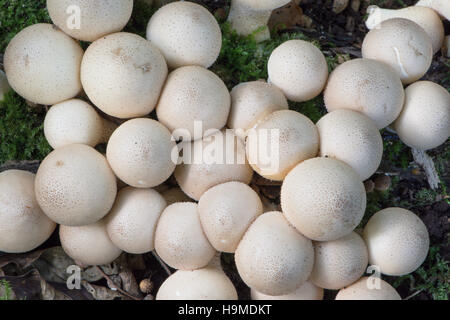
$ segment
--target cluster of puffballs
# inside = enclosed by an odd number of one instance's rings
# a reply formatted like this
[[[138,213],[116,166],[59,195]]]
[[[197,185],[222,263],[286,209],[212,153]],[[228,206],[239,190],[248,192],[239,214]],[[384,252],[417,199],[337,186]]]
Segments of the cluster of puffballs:
[[[369,278],[364,276],[369,263],[383,275],[399,276],[411,273],[423,263],[429,250],[429,235],[423,222],[411,211],[400,208],[388,208],[375,213],[362,230],[355,230],[362,221],[366,207],[366,193],[363,182],[375,173],[382,159],[383,143],[379,130],[391,126],[406,145],[425,151],[443,144],[450,136],[450,95],[446,89],[431,81],[418,81],[427,71],[443,40],[442,18],[432,9],[418,6],[397,10],[371,9],[379,20],[363,41],[362,58],[344,62],[329,75],[326,59],[317,47],[307,41],[289,40],[275,49],[268,60],[269,80],[240,83],[230,93],[222,80],[208,69],[218,59],[222,42],[221,30],[214,16],[202,6],[186,1],[176,1],[161,7],[149,20],[146,39],[135,34],[120,32],[131,17],[133,0],[84,1],[80,0],[46,0],[53,24],[38,24],[25,28],[11,40],[5,52],[4,65],[10,87],[30,102],[51,106],[44,123],[45,136],[54,150],[43,161],[36,174],[15,170],[0,173],[0,251],[12,253],[30,252],[47,240],[59,224],[59,236],[64,251],[80,265],[104,265],[112,262],[123,253],[142,254],[155,250],[164,263],[176,270],[160,287],[156,299],[237,299],[237,291],[218,263],[218,253],[234,253],[239,276],[252,289],[252,299],[322,299],[324,289],[339,290],[336,299],[401,299],[392,285],[380,279],[375,289],[368,285]],[[172,152],[177,145],[172,133],[179,129],[187,130],[193,137],[178,143],[206,153],[214,140],[224,135],[233,142],[232,152],[248,158],[242,163],[173,163]],[[265,26],[272,10],[285,4],[286,0],[233,0],[229,21],[239,34],[246,34]],[[248,132],[275,128],[280,132],[278,170],[269,174],[248,151],[267,143]],[[254,171],[270,180],[281,181],[281,211],[273,211],[250,186]],[[300,113],[288,109],[288,100],[303,103],[323,93],[328,113],[316,124]],[[76,4],[81,10],[81,28],[69,28],[66,23],[68,6]],[[173,174],[180,188],[167,188],[163,185]],[[100,143],[107,143],[106,156],[93,149]],[[92,42],[84,53],[77,40]],[[202,121],[204,131],[196,132],[194,121]],[[444,1],[442,15],[448,20],[448,2]],[[155,108],[158,121],[147,117]],[[231,148],[223,148],[224,160]]]

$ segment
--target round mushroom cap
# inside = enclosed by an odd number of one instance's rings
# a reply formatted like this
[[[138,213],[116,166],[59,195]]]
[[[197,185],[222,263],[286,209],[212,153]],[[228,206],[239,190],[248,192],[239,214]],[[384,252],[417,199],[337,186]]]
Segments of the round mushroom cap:
[[[22,253],[30,251],[38,247],[48,239],[54,231],[56,224],[47,217],[40,208],[36,200],[34,188],[35,175],[25,171],[13,170],[9,170],[4,172],[0,173],[0,251],[11,253]]]
[[[398,76],[392,68],[385,63],[369,59],[355,59],[346,62],[338,66],[331,74],[326,88],[324,94],[324,100],[327,110],[330,112],[340,109],[348,109],[360,112],[374,121],[378,129],[383,129],[396,120],[402,109],[404,101],[404,90],[401,82]]]
[[[130,120],[122,124],[111,136],[107,148],[107,159],[115,173],[122,181],[131,186],[138,188],[150,188],[155,187],[161,184],[171,176],[175,169],[176,164],[172,160],[172,153],[176,148],[176,144],[167,128],[155,120],[144,118]]]
[[[414,5],[419,6],[429,7],[438,13],[441,17],[443,19],[450,20],[450,3],[446,0],[420,0]]]
[[[102,111],[111,116],[124,119],[145,116],[152,112],[156,105],[168,73],[167,65],[161,53],[155,46],[145,39],[135,34],[122,32],[105,36],[91,44],[86,51],[81,66],[81,80],[85,91],[91,101]]]
[[[419,81],[409,86],[405,91],[406,97],[404,107],[402,112],[395,123],[395,129],[401,140],[410,147],[422,150],[428,150],[437,147],[446,142],[450,135],[450,93],[443,87],[430,81]]]
[[[367,248],[362,238],[357,233],[353,232],[348,235],[337,240],[324,242],[318,242],[314,243],[315,253],[315,259],[314,268],[312,272],[310,281],[316,285],[322,288],[334,290],[340,289],[353,283],[359,279],[365,273],[368,262],[368,255]]]
[[[202,269],[191,271],[178,271],[171,275],[162,285],[157,293],[156,300],[233,300],[237,300],[238,298],[237,292],[233,284],[223,271],[213,267],[207,267]]]
[[[213,247],[218,251],[223,252],[234,253],[239,243],[247,230],[256,218],[263,213],[263,206],[261,200],[258,195],[252,188],[245,184],[240,182],[228,182],[214,187],[205,192],[200,199],[198,206],[199,215],[203,230]]]
[[[108,234],[112,242],[119,248],[127,253],[138,254],[143,254],[154,250],[154,236],[158,220],[162,212],[166,207],[166,201],[159,193],[151,189],[137,189],[130,187],[123,189],[119,192],[115,203],[111,211],[106,218],[106,226]]]
[[[297,102],[301,102],[311,100],[320,94],[325,86],[328,76],[328,66],[324,55],[317,47],[307,41],[299,40],[290,40],[283,43],[272,52],[268,62],[268,66],[269,82],[281,89],[289,100]]]
[[[84,144],[93,147],[100,143],[103,133],[103,123],[102,119],[91,105],[79,99],[71,99],[52,106],[46,115],[44,122],[44,130],[45,136],[50,145],[55,149],[72,144]]]
[[[11,89],[7,80],[5,73],[1,70],[0,71],[0,102],[4,100],[4,97],[7,92]]]
[[[362,54],[363,58],[372,59],[387,63],[395,70],[402,80],[403,84],[409,84],[421,78],[428,70],[431,65],[433,55],[433,51],[431,39],[421,27],[413,21],[401,18],[394,18],[382,22],[368,33],[364,39],[362,47]]]
[[[354,111],[345,109],[338,109],[322,117],[317,124],[320,137],[320,156],[324,157],[338,159],[350,165],[359,175],[362,182],[372,176],[377,170],[381,162],[383,153],[383,141],[380,133],[374,122],[364,115]]]
[[[113,244],[108,235],[106,228],[106,224],[104,220],[101,220],[93,224],[78,227],[60,226],[59,234],[62,247],[67,255],[77,262],[87,265],[104,265],[112,262],[119,257],[122,251]]]
[[[78,40],[92,42],[106,35],[122,30],[128,22],[131,16],[133,8],[133,0],[107,0],[97,1],[75,0],[47,0],[47,8],[50,16],[53,22],[57,26],[70,36]]]
[[[339,291],[336,297],[336,300],[401,300],[401,298],[397,291],[388,283],[380,278],[372,277],[362,277],[361,279],[349,286]]]
[[[323,300],[324,291],[323,288],[318,287],[310,281],[307,281],[297,289],[289,294],[278,296],[271,296],[260,293],[253,289],[251,291],[251,296],[252,300]]]
[[[184,142],[179,145],[183,153],[183,163],[177,166],[174,175],[181,189],[191,198],[198,201],[205,192],[216,185],[232,181],[238,181],[247,184],[251,182],[253,175],[253,171],[246,158],[245,147],[241,139],[228,130],[217,132],[201,140],[197,140],[193,142]]]
[[[35,188],[37,201],[46,215],[56,223],[67,226],[81,226],[91,224],[100,220],[109,212],[113,205],[117,194],[117,184],[115,176],[104,156],[91,147],[79,144],[72,144],[55,150],[46,157],[41,164],[36,175]]]
[[[252,129],[250,130],[246,140],[246,150],[249,163],[256,172],[267,179],[279,181],[284,180],[286,176],[296,165],[305,160],[315,157],[319,150],[319,133],[317,128],[310,119],[298,112],[290,110],[277,111],[269,115]]]
[[[239,0],[239,2],[243,4],[242,5],[250,8],[256,11],[270,11],[283,6],[290,2],[289,0]]]
[[[414,272],[425,260],[428,253],[430,240],[426,226],[419,217],[412,212],[408,210],[400,208],[388,208],[378,212],[371,217],[364,229],[363,236],[367,246],[369,254],[369,264],[378,266],[383,274],[395,276],[401,276]]]
[[[250,288],[267,295],[278,296],[290,293],[298,288],[307,281],[313,268],[314,258],[314,250],[311,241],[296,231],[286,220],[281,212],[269,212],[258,217],[245,234],[236,251],[235,258],[238,271],[242,279]]]
[[[186,270],[195,270],[205,267],[214,257],[216,252],[209,242],[202,229],[198,211],[198,204],[186,202],[184,203],[176,203],[166,208],[163,212],[158,223],[155,235],[155,247],[156,251],[163,261],[171,267],[175,269]]]
[[[273,85],[269,84],[264,81],[253,81],[239,84],[232,89],[231,94],[231,110],[227,125],[228,128],[238,130],[242,130],[242,134],[244,138],[246,132],[257,124],[261,120],[273,112],[281,110],[286,110],[289,108],[287,100],[282,91]]]
[[[37,104],[52,105],[74,97],[81,92],[82,88],[80,80],[80,67],[83,55],[83,51],[80,45],[56,27],[50,24],[35,24],[20,31],[10,42],[5,52],[4,59],[4,67],[10,85],[14,91],[27,100]]]
[[[321,241],[330,241],[339,239],[349,234],[358,226],[362,219],[366,208],[366,192],[359,176],[350,166],[341,161],[328,158],[314,158],[303,162],[293,169],[287,176],[282,186],[281,193],[281,206],[288,221],[301,233],[312,240]]]
[[[222,129],[226,124],[229,115],[231,102],[230,94],[224,82],[216,75],[212,72],[202,67],[196,66],[186,66],[178,69],[170,73],[162,93],[156,109],[158,120],[166,126],[176,137],[180,136],[184,141],[188,141],[200,139],[205,134],[212,129]]]
[[[218,23],[214,16],[205,8],[200,5],[186,1],[178,1],[166,5],[160,8],[151,18],[147,27],[147,39],[159,48],[165,57],[170,68],[174,69],[179,67],[196,65],[208,68],[214,64],[218,57],[222,46],[222,34]]]

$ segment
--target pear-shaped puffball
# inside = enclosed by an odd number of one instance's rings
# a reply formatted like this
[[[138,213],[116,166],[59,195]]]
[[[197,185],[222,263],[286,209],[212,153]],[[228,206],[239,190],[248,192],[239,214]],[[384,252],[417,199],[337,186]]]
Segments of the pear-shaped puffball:
[[[388,283],[380,278],[370,277],[362,277],[361,279],[349,286],[339,291],[336,297],[336,300],[401,300],[401,298],[397,291]]]
[[[288,294],[280,296],[271,296],[260,293],[253,289],[251,291],[251,296],[252,300],[323,300],[324,291],[323,288],[318,287],[311,282],[312,281],[307,281],[296,290]]]

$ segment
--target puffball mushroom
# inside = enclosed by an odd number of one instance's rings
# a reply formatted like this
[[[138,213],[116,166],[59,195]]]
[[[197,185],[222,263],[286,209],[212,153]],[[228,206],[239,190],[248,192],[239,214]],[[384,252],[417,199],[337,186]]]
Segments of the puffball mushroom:
[[[4,57],[4,66],[8,81],[13,90],[27,100],[37,104],[52,105],[74,97],[82,90],[80,79],[80,67],[83,55],[83,51],[79,44],[53,25],[47,24],[35,24],[20,31],[11,41],[6,49]]]
[[[320,137],[320,156],[337,159],[342,161],[349,165],[359,174],[361,181],[365,181],[375,173],[381,163],[383,152],[383,141],[380,133],[374,122],[364,115],[355,111],[346,109],[338,109],[322,117],[317,124]]]
[[[222,34],[218,23],[214,16],[205,8],[198,4],[186,1],[177,1],[166,5],[160,8],[151,18],[147,27],[147,39],[159,48],[165,57],[170,68],[174,69],[184,66],[191,66],[196,65],[208,68],[214,64],[218,57],[222,46]]]
[[[54,149],[72,144],[85,144],[94,147],[99,144],[107,142],[109,138],[108,134],[105,135],[106,126],[117,127],[112,123],[108,122],[99,116],[95,109],[90,104],[78,99],[71,99],[52,106],[46,115],[44,122],[44,133],[47,140]]]
[[[357,233],[353,232],[348,235],[335,241],[318,242],[314,243],[315,253],[315,259],[314,268],[312,272],[310,281],[321,288],[336,290],[350,285],[359,279],[365,273],[368,262],[368,255],[367,248],[362,238]]]
[[[156,111],[158,120],[172,131],[176,139],[180,134],[183,141],[187,141],[196,140],[202,138],[204,134],[212,129],[222,129],[226,124],[230,111],[231,99],[229,91],[223,81],[216,75],[212,72],[202,67],[196,66],[186,66],[178,69],[170,73],[158,103]],[[198,123],[199,128],[196,128],[196,123]]]
[[[428,253],[430,240],[428,232],[426,227],[420,218],[412,212],[408,210],[400,208],[388,208],[378,212],[372,216],[363,231],[363,236],[367,246],[369,254],[369,263],[378,266],[383,274],[395,276],[401,276],[414,272],[425,260]]]
[[[394,18],[402,18],[410,20],[418,24],[425,31],[432,41],[433,53],[437,52],[441,49],[444,37],[444,27],[442,22],[437,13],[433,10],[429,8],[420,6],[412,6],[400,9],[382,9],[375,5],[373,5],[368,7],[367,12],[369,15],[366,21],[366,25],[369,30],[373,29],[383,21]]]
[[[0,102],[4,100],[4,97],[7,92],[11,89],[7,80],[5,73],[1,70],[0,71]]]
[[[395,70],[402,80],[403,84],[408,84],[414,82],[422,77],[428,70],[431,64],[433,56],[433,52],[432,41],[425,31],[417,24],[411,20],[400,18],[394,18],[382,22],[368,33],[364,39],[362,46],[362,54],[363,58],[372,59],[387,63]]]
[[[158,220],[162,212],[166,207],[166,201],[159,193],[151,189],[137,189],[130,187],[123,189],[119,192],[115,203],[111,211],[106,218],[106,228],[111,241],[119,248],[127,253],[138,254],[143,254],[154,250],[154,236]]]
[[[366,192],[359,175],[349,166],[341,161],[329,158],[314,158],[301,163],[288,174],[281,188],[281,204],[285,217],[301,233],[312,240],[321,241],[330,241],[339,239],[351,233],[362,220],[366,206]]]
[[[46,216],[37,203],[34,189],[35,175],[25,171],[11,170],[0,173],[0,251],[11,253],[22,253],[30,251],[36,248],[46,241],[51,235],[57,225]]]
[[[156,300],[237,300],[238,298],[237,292],[233,284],[223,271],[211,266],[209,266],[198,270],[190,271],[178,271],[167,278],[158,291],[156,298]]]
[[[289,0],[232,0],[228,20],[231,24],[231,28],[235,30],[240,35],[246,36],[255,33],[255,39],[259,42],[270,39],[270,31],[267,25],[271,16],[273,10],[283,6],[290,2]]]
[[[408,87],[405,91],[406,95],[405,104],[402,112],[396,121],[394,127],[401,140],[410,147],[422,150],[428,150],[437,147],[446,142],[450,135],[450,95],[444,87],[430,81],[418,81]]]
[[[41,164],[36,175],[35,188],[37,201],[46,215],[55,222],[67,226],[81,226],[95,223],[104,217],[112,208],[117,192],[117,183],[114,174],[104,156],[91,147],[79,144],[72,144],[55,150],[46,157]]]
[[[150,188],[155,187],[161,184],[171,176],[175,169],[175,164],[172,160],[172,153],[176,148],[176,144],[167,128],[155,120],[144,118],[130,120],[124,123],[112,134],[107,147],[107,159],[115,173],[122,181],[131,186],[138,188]]]
[[[179,145],[183,153],[183,163],[177,166],[174,175],[181,189],[191,198],[198,201],[205,192],[216,185],[232,181],[238,181],[247,184],[251,182],[253,175],[253,171],[246,158],[244,143],[232,132],[228,130],[218,132],[200,140],[192,142],[184,142]]]
[[[194,270],[206,267],[214,257],[216,252],[209,242],[202,228],[198,211],[198,205],[195,203],[186,202],[184,203],[176,203],[166,208],[163,212],[158,223],[155,235],[155,247],[156,251],[163,261],[171,267],[176,269],[185,270]]]
[[[60,226],[59,234],[62,247],[67,255],[77,262],[87,265],[104,265],[112,262],[119,257],[122,252],[119,248],[116,247],[110,239],[106,230],[106,224],[104,220],[101,220],[96,223],[84,226],[74,227],[64,226]]]
[[[250,164],[257,173],[270,180],[283,181],[286,176],[296,165],[305,160],[316,156],[319,149],[319,134],[317,128],[311,120],[305,116],[295,111],[289,110],[277,111],[269,115],[252,129],[249,132],[246,142],[247,157]]]
[[[198,206],[199,215],[203,230],[213,247],[218,251],[223,252],[234,253],[241,239],[249,227],[257,217],[263,213],[263,206],[261,200],[258,195],[252,188],[245,184],[240,182],[228,182],[214,187],[205,192],[200,199]]]
[[[264,214],[257,218],[247,231],[240,243],[236,251],[235,256],[236,265],[239,273],[242,279],[250,288],[267,295],[277,296],[288,294],[297,289],[307,281],[312,271],[314,260],[314,252],[311,240],[308,239],[296,231],[286,220],[281,212],[270,212]]]
[[[133,0],[107,0],[97,1],[75,0],[47,0],[47,9],[54,24],[58,26],[63,31],[70,36],[78,40],[92,42],[106,35],[121,31],[128,22],[131,17],[133,6]]]
[[[439,15],[447,20],[450,20],[450,3],[446,0],[419,0],[416,4],[416,6],[421,6],[430,8],[436,11]]]
[[[331,74],[324,93],[324,100],[327,110],[330,112],[340,109],[348,109],[360,112],[374,121],[378,129],[383,129],[395,121],[402,109],[404,101],[404,90],[398,75],[389,65],[379,61],[368,59],[355,59],[343,63],[336,68]]]
[[[167,65],[162,54],[155,46],[145,39],[135,34],[122,32],[108,35],[97,40],[88,47],[82,61],[81,70],[81,80],[85,91],[90,100],[102,111],[111,116],[124,119],[145,116],[152,112],[156,105],[168,73]]]
[[[401,300],[401,298],[397,291],[388,283],[382,279],[373,277],[373,279],[366,277],[362,277],[361,279],[349,286],[339,291],[336,297],[336,300]],[[378,283],[379,287],[375,284]]]
[[[286,110],[289,108],[287,100],[282,91],[273,85],[269,84],[264,81],[253,81],[239,84],[232,89],[231,94],[231,110],[227,125],[228,128],[236,130],[236,134],[243,138],[245,138],[247,130],[251,129],[253,127],[261,120],[273,112],[281,110]]]
[[[328,79],[328,66],[324,55],[317,47],[307,41],[299,40],[290,40],[283,43],[272,52],[268,62],[268,66],[269,82],[281,89],[289,100],[297,102],[302,102],[313,99],[321,93]]]
[[[251,291],[251,296],[252,300],[323,300],[324,291],[323,288],[318,287],[310,281],[306,281],[304,284],[294,291],[288,294],[280,296],[271,296],[260,293],[253,289]]]

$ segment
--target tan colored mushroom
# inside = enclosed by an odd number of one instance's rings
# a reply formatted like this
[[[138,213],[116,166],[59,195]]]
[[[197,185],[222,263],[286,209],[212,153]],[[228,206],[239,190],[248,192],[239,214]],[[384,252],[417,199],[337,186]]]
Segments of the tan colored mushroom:
[[[323,288],[318,287],[310,281],[306,281],[304,284],[294,291],[288,294],[280,296],[271,296],[260,293],[253,289],[251,291],[251,296],[252,300],[323,300],[324,292]]]
[[[187,1],[178,1],[162,6],[151,18],[147,27],[147,39],[159,48],[165,57],[170,68],[174,69],[184,66],[191,66],[195,65],[207,68],[214,64],[219,55],[222,44],[222,37],[221,30],[217,21],[213,15],[205,8],[198,4]]]
[[[410,147],[420,150],[427,150],[435,148],[445,143],[450,135],[450,93],[443,87],[430,81],[418,81],[408,87],[405,91],[406,95],[405,104],[402,112],[396,121],[394,127],[401,140]]]
[[[56,228],[56,224],[48,218],[40,208],[36,200],[34,188],[35,175],[25,171],[13,170],[9,170],[4,172],[0,173],[0,251],[11,253],[22,253],[30,251],[38,247],[48,239]]]
[[[324,99],[327,110],[330,112],[340,109],[349,109],[360,112],[374,121],[378,129],[383,129],[395,121],[402,109],[404,101],[404,90],[400,80],[394,69],[382,62],[369,59],[355,59],[343,63],[336,68],[331,74],[324,93]]]
[[[124,119],[145,116],[152,112],[155,108],[168,73],[167,65],[162,54],[155,46],[145,39],[135,34],[120,32],[102,37],[89,46],[83,58],[81,69],[81,80],[85,91],[89,98],[97,107],[110,116]]]
[[[394,18],[382,22],[368,33],[364,39],[362,47],[362,54],[363,58],[372,59],[384,62],[394,68],[404,84],[408,84],[418,80],[426,73],[431,65],[433,53],[432,41],[425,31],[416,23],[410,20],[401,18]]]
[[[416,6],[422,6],[430,8],[436,11],[442,17],[446,19],[446,20],[450,20],[450,3],[446,0],[419,0],[416,4]]]
[[[106,35],[121,31],[127,24],[131,16],[133,8],[133,0],[108,0],[96,1],[74,0],[47,0],[47,9],[54,24],[67,34],[75,39],[79,40],[92,42]]]
[[[0,102],[4,100],[5,94],[11,89],[7,80],[5,73],[1,70],[0,71]]]
[[[78,144],[72,144],[55,150],[46,157],[41,164],[36,175],[35,190],[38,203],[48,217],[59,224],[70,226],[80,226],[92,224],[103,218],[113,206],[117,191],[117,183],[114,174],[104,156],[89,146]]]
[[[4,57],[4,66],[8,81],[12,89],[27,100],[37,104],[52,105],[74,97],[81,92],[82,88],[80,80],[80,67],[83,55],[83,51],[80,45],[56,27],[49,24],[35,24],[20,31],[11,41],[6,49]]]
[[[330,241],[339,239],[351,233],[362,220],[366,206],[366,194],[364,186],[358,174],[349,166],[341,161],[329,158],[316,158],[302,162],[289,173],[284,181],[281,191],[281,203],[284,214],[290,223],[301,233],[312,240],[321,241]]]
[[[336,297],[336,300],[401,300],[401,298],[397,291],[388,283],[381,279],[376,279],[372,277],[363,277],[353,284],[339,291]],[[379,286],[375,285],[378,281]]]

